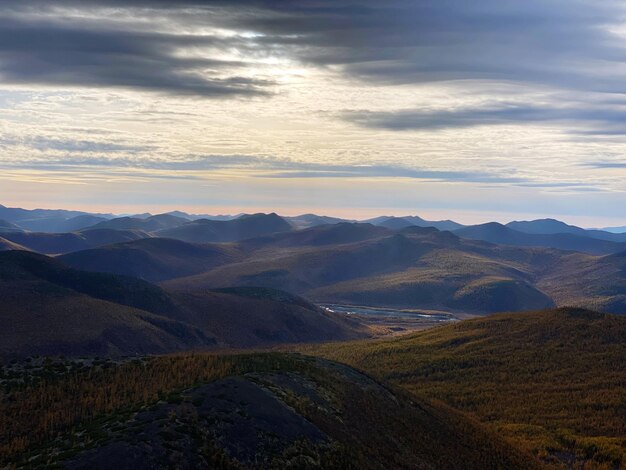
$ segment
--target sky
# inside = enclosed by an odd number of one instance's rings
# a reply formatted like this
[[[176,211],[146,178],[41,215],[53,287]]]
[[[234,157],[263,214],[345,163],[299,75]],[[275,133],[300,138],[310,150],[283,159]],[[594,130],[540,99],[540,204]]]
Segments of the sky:
[[[278,212],[287,215],[310,212],[354,218],[414,214],[433,219],[452,218],[465,223],[555,217],[584,226],[626,225],[626,4],[620,0],[468,0],[156,1],[79,0],[74,1],[0,0],[0,203],[7,206],[62,208],[123,213],[180,209],[196,213]]]

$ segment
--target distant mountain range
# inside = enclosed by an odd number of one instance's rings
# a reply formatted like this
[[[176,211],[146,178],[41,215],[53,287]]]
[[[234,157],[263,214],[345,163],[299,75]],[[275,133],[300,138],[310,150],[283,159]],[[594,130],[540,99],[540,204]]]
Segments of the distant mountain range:
[[[587,231],[579,228],[580,232],[555,232],[541,233],[542,224],[530,222],[522,226],[526,231],[520,231],[511,228],[511,224],[505,225],[494,222],[466,227],[452,232],[462,238],[481,240],[498,244],[516,246],[531,246],[544,247],[583,252],[593,254],[609,254],[626,250],[626,235],[618,234],[611,234],[607,232]],[[607,235],[601,239],[597,233]],[[534,228],[538,232],[529,232]]]
[[[19,218],[17,222],[6,220],[0,229],[0,250],[25,250],[57,256],[57,260],[74,269],[134,277],[149,282],[158,282],[171,291],[189,293],[229,287],[261,287],[285,290],[318,302],[401,308],[418,308],[456,312],[488,313],[506,310],[515,311],[573,305],[626,314],[626,235],[575,227],[553,219],[462,226],[451,221],[430,222],[418,217],[380,217],[365,223],[346,222],[312,214],[284,219],[275,213],[243,215],[228,220],[190,219],[184,212],[111,218],[59,211],[30,211],[3,208],[4,213]],[[94,226],[66,233],[48,233],[23,230],[17,224],[22,216],[32,221],[36,214],[48,219],[53,216],[69,216],[69,220],[98,221]]]
[[[319,302],[481,313],[535,309],[559,305],[577,305],[626,314],[626,282],[623,273],[626,268],[626,257],[621,253],[603,256],[538,247],[514,247],[461,238],[454,234],[432,228],[410,227],[397,231],[368,224],[341,223],[285,232],[229,243],[197,244],[158,238],[144,239],[66,254],[57,259],[77,269],[135,276],[153,282],[162,282],[169,290],[188,292],[234,286],[260,286],[283,289]]]
[[[93,214],[77,211],[39,209],[29,210],[18,208],[10,208],[0,205],[0,232],[19,231],[54,233],[61,233],[86,230],[92,228],[105,228],[139,230],[150,232],[176,228],[181,225],[199,220],[218,221],[230,221],[262,214],[213,215],[203,214],[191,214],[181,211],[171,211],[167,213],[154,215],[149,213],[121,216],[110,214]],[[350,222],[368,223],[396,230],[412,226],[437,228],[442,231],[458,231],[468,226],[450,220],[430,221],[414,215],[404,216],[382,216],[365,220],[346,219],[309,213],[296,216],[286,216],[280,217],[293,229],[298,230],[323,225]],[[617,242],[626,242],[626,227],[612,227],[604,229],[585,229],[553,219],[540,219],[529,221],[513,221],[506,224],[507,227],[518,232],[540,235],[569,234]]]

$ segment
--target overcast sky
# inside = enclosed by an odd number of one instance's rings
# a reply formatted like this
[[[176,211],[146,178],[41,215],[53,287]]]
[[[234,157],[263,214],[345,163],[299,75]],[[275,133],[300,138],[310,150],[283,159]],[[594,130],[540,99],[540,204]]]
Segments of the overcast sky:
[[[183,210],[208,213],[275,211],[285,214],[314,212],[358,218],[382,214],[415,215],[472,222],[553,216],[584,225],[626,225],[626,7],[623,1],[590,0],[236,1],[0,1],[0,204],[27,207],[57,207],[116,212]]]

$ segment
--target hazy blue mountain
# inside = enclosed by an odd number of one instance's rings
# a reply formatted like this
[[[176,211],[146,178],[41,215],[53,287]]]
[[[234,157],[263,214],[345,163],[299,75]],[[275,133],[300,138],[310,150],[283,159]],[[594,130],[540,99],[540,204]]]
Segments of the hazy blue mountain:
[[[345,219],[338,218],[334,217],[322,216],[314,214],[301,214],[303,215],[288,217],[282,217],[286,220],[296,229],[302,229],[309,228],[321,225],[330,224],[335,224],[345,222],[352,222]]]
[[[106,218],[89,214],[85,214],[67,219],[63,218],[46,218],[18,221],[17,224],[22,228],[31,232],[54,233],[65,233],[72,232],[88,228],[100,223],[109,220]]]
[[[68,219],[61,223],[55,228],[54,232],[71,232],[81,230],[92,227],[97,224],[108,220],[107,218],[93,215],[89,214],[85,214]]]
[[[30,210],[19,208],[11,208],[0,205],[0,219],[15,223],[18,221],[25,221],[45,218],[50,219],[56,218],[61,219],[66,219],[84,214],[86,212],[62,210],[56,210],[38,209]]]
[[[576,226],[570,225],[555,219],[547,218],[528,221],[513,221],[506,224],[506,226],[514,230],[526,233],[539,234],[571,233],[585,236],[586,230]]]
[[[185,219],[190,220],[195,220],[192,218],[194,217],[189,214],[185,212],[177,210],[173,211],[171,211],[166,213],[166,215],[170,215],[176,217]]]
[[[541,219],[530,221],[514,221],[506,224],[506,226],[517,231],[526,233],[547,235],[552,234],[561,234],[565,233],[604,240],[618,242],[626,242],[626,234],[612,233],[604,230],[586,229],[564,223],[564,222],[553,219]]]
[[[73,268],[89,271],[104,272],[121,275],[132,276],[152,282],[157,282],[178,277],[200,273],[221,265],[238,261],[244,258],[244,254],[238,249],[227,244],[192,244],[178,240],[167,238],[147,238],[128,242],[108,245],[96,248],[78,251],[58,257],[62,262]]]
[[[160,214],[145,218],[133,217],[122,217],[109,220],[99,223],[91,228],[96,229],[136,230],[142,230],[148,232],[154,232],[160,230],[177,227],[189,222],[189,220],[184,218],[175,216],[170,214]]]
[[[626,226],[620,226],[616,227],[608,227],[597,229],[599,230],[618,234],[622,234],[626,233]]]
[[[521,232],[496,222],[470,226],[454,231],[459,237],[485,241],[498,244],[518,246],[531,246],[555,248],[562,250],[570,250],[593,254],[611,254],[626,250],[626,243],[594,238],[590,236],[567,233],[541,234]]]
[[[176,239],[193,243],[224,242],[236,241],[278,233],[292,231],[292,227],[286,220],[274,213],[269,214],[261,214],[243,215],[236,219],[223,221],[202,219],[186,223],[177,227],[153,232],[156,236]]]
[[[443,231],[455,231],[465,226],[451,220],[429,221],[417,216],[405,216],[401,217],[389,216],[382,216],[371,219],[365,220],[363,222],[386,227],[396,230],[411,226],[426,227],[433,227]]]
[[[176,210],[167,213],[167,214],[186,219],[192,221],[200,219],[217,220],[232,220],[244,214],[232,215],[227,214],[223,215],[197,214],[191,214],[181,211]]]
[[[398,230],[409,227],[414,225],[413,223],[401,217],[388,217],[374,224],[375,225],[387,228],[394,230]]]
[[[89,217],[102,219],[103,221],[114,216],[110,214],[92,214],[80,211],[39,209],[30,210],[19,208],[11,208],[0,205],[0,219],[13,224],[24,230],[36,232],[67,232],[83,228],[91,224]],[[81,221],[78,217],[85,218]]]
[[[58,254],[87,249],[94,247],[146,238],[150,236],[147,232],[136,230],[89,229],[81,232],[61,233],[25,232],[15,232],[1,233],[0,236],[5,239],[34,251],[46,254]]]

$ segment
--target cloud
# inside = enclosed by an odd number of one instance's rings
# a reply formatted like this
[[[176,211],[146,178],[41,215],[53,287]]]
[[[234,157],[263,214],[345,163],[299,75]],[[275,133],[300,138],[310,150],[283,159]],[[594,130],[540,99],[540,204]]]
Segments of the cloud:
[[[207,97],[252,96],[269,94],[268,87],[274,83],[267,79],[237,75],[247,64],[240,61],[220,59],[209,56],[226,47],[236,47],[235,40],[230,40],[227,45],[219,38],[211,34],[195,35],[126,29],[104,17],[101,25],[84,25],[60,22],[54,18],[27,21],[0,17],[0,78],[3,83],[84,87],[123,88],[162,92],[179,95],[197,95]],[[184,53],[196,49],[194,53]]]
[[[485,0],[478,2],[459,0],[418,1],[404,0],[354,2],[324,0],[316,2],[250,2],[257,7],[254,14],[229,16],[230,27],[261,32],[259,44],[275,48],[279,46],[301,61],[322,66],[339,65],[343,72],[355,77],[389,83],[420,83],[456,80],[483,80],[520,82],[590,90],[623,92],[626,73],[621,66],[626,59],[623,39],[609,28],[623,23],[626,12],[624,5],[613,0],[532,0],[521,2],[510,0]]]
[[[523,178],[480,172],[464,171],[448,171],[381,165],[356,165],[352,166],[346,165],[298,164],[290,164],[289,171],[282,171],[267,174],[263,177],[276,178],[397,178],[407,178],[440,181],[445,182],[460,181],[478,183],[521,183],[527,180]]]
[[[58,151],[72,153],[134,153],[145,152],[157,148],[151,145],[146,145],[124,144],[112,142],[101,141],[81,140],[65,138],[54,138],[39,136],[34,137],[30,136],[19,137],[11,136],[0,137],[0,148],[18,147],[21,146],[40,151]]]
[[[587,183],[568,182],[537,181],[526,177],[494,172],[442,170],[391,165],[355,165],[316,163],[277,158],[270,156],[242,155],[192,155],[182,158],[168,160],[148,157],[110,156],[85,156],[68,154],[64,156],[51,156],[11,161],[5,160],[0,167],[9,169],[24,168],[51,171],[74,171],[81,172],[87,169],[99,168],[98,174],[125,174],[131,177],[181,179],[203,179],[202,172],[210,172],[222,170],[245,170],[250,177],[266,179],[302,179],[335,178],[347,180],[357,178],[401,178],[437,182],[501,185],[550,189],[566,189],[574,191],[589,191],[597,189]]]
[[[626,169],[626,162],[614,161],[598,161],[585,163],[582,166],[593,169]]]
[[[453,109],[415,109],[377,112],[367,111],[354,111],[343,113],[343,119],[364,127],[392,130],[432,130],[527,123],[537,123],[558,122],[567,124],[571,127],[581,126],[590,124],[600,126],[596,129],[584,129],[571,130],[572,133],[588,135],[607,135],[626,134],[626,108],[621,107],[607,108],[599,108],[592,103],[579,107],[552,105],[533,105],[510,103],[499,103]]]
[[[119,87],[212,97],[270,94],[272,82],[249,70],[259,66],[256,59],[270,57],[286,58],[319,67],[336,67],[347,75],[369,81],[408,84],[457,80],[482,80],[540,84],[558,87],[624,93],[626,52],[621,35],[615,33],[615,26],[624,22],[626,7],[616,0],[483,0],[475,3],[464,0],[413,1],[407,0],[374,1],[322,0],[303,2],[248,0],[218,1],[183,0],[175,2],[130,0],[126,1],[105,0],[45,2],[34,0],[15,1],[0,1],[4,12],[0,21],[0,72],[4,82],[76,86]],[[223,56],[235,53],[242,60],[225,60]]]

